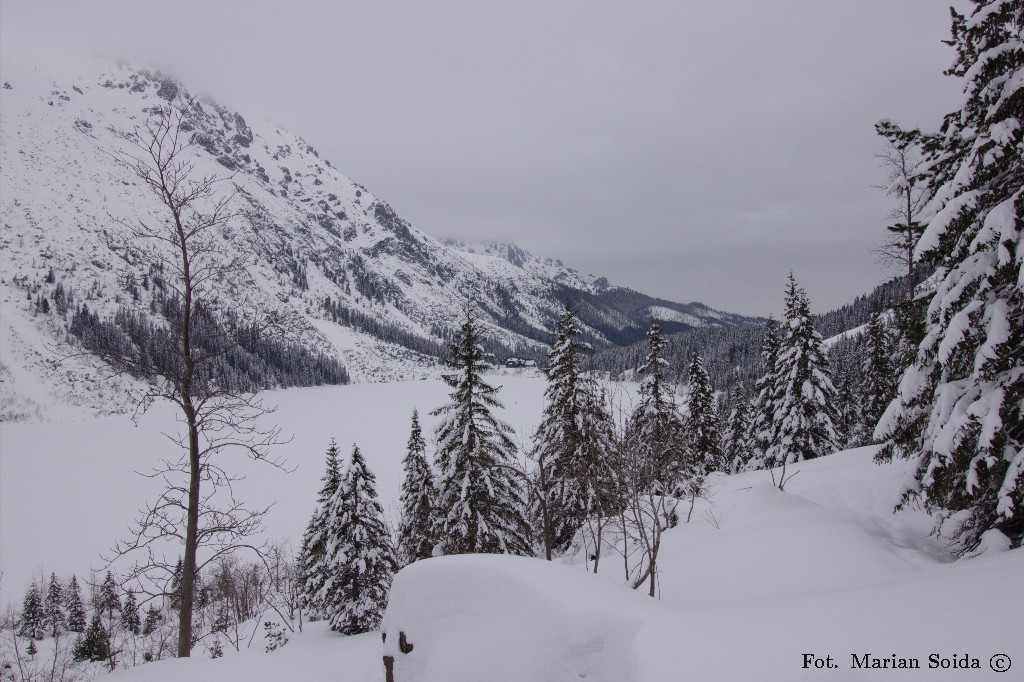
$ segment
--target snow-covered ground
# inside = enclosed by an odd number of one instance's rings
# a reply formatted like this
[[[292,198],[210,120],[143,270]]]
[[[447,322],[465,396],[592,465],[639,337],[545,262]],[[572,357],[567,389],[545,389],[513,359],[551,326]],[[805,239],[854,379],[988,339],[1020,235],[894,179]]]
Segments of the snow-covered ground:
[[[164,661],[115,674],[128,682],[184,680],[383,680],[382,654],[394,655],[396,681],[521,680],[828,680],[899,679],[942,680],[1017,679],[1024,657],[1020,628],[1024,593],[1024,551],[1018,550],[953,561],[942,540],[931,535],[932,519],[918,511],[891,512],[909,469],[905,462],[876,466],[870,446],[798,465],[784,493],[773,488],[767,472],[712,477],[709,499],[698,504],[690,521],[666,533],[661,556],[659,601],[624,587],[622,556],[606,551],[598,576],[586,572],[582,557],[556,564],[530,559],[488,556],[439,558],[417,564],[398,575],[384,627],[388,639],[382,646],[379,632],[346,639],[314,623],[280,650],[265,655],[261,646],[217,660]],[[0,434],[0,564],[4,602],[18,600],[32,573],[55,571],[61,576],[101,565],[96,554],[115,540],[149,491],[132,469],[146,470],[157,457],[173,451],[159,431],[173,428],[173,412],[159,406],[133,424],[119,415],[80,423],[3,425]],[[269,518],[267,537],[299,536],[311,511],[328,439],[335,435],[344,451],[357,441],[378,479],[385,508],[394,508],[411,410],[418,406],[428,434],[434,421],[428,412],[443,402],[447,392],[441,381],[423,381],[270,392],[266,398],[280,406],[273,419],[296,438],[280,450],[298,470],[291,474],[242,462],[248,477],[241,494],[253,504],[278,500]],[[534,375],[495,376],[507,408],[502,415],[525,441],[539,420],[544,382]],[[882,661],[916,660],[922,669],[896,672],[851,667],[867,655]],[[997,654],[1008,655],[1014,668],[1001,678],[989,668]],[[929,668],[932,654],[939,665],[977,661],[981,669]],[[407,655],[397,651],[400,631],[414,647]]]

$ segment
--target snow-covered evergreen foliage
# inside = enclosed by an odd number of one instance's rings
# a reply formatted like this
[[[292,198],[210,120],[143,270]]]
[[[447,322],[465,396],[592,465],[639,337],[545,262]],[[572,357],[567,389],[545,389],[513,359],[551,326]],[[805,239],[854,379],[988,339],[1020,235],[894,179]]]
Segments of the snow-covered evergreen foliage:
[[[766,464],[772,466],[801,461],[829,454],[839,447],[833,419],[837,394],[829,376],[829,366],[822,347],[822,338],[815,329],[808,299],[804,290],[799,287],[794,276],[790,273],[786,296],[786,332],[778,359],[778,401],[774,417],[775,429],[767,453]]]
[[[426,455],[426,445],[419,422],[418,411],[414,410],[412,415],[409,441],[407,447],[407,453],[403,461],[404,478],[401,489],[400,502],[402,511],[398,535],[398,556],[404,565],[432,556],[435,543],[434,537],[436,501],[436,488],[433,473]]]
[[[744,470],[753,453],[753,446],[750,436],[751,427],[748,402],[741,383],[735,383],[732,388],[730,402],[732,406],[723,436],[723,456],[728,473],[737,473]]]
[[[880,315],[874,315],[869,323],[864,335],[866,347],[863,368],[863,377],[857,393],[859,410],[858,417],[849,439],[851,447],[872,443],[875,427],[895,395],[896,383],[895,369],[893,360],[895,345],[892,336]]]
[[[96,611],[83,637],[79,638],[76,642],[73,649],[73,658],[78,661],[104,661],[110,657],[110,640],[109,635],[102,625],[100,613]]]
[[[96,596],[94,607],[98,613],[106,613],[107,617],[108,627],[114,623],[114,612],[121,612],[122,605],[119,596],[119,588],[114,577],[112,572],[108,570]]]
[[[73,575],[65,591],[66,624],[69,631],[77,633],[81,633],[85,631],[86,627],[86,613],[79,586],[76,575]]]
[[[640,386],[638,404],[631,416],[627,428],[626,439],[636,443],[641,459],[651,463],[652,469],[657,472],[658,482],[668,490],[673,490],[688,476],[689,462],[684,424],[675,404],[675,391],[665,380],[665,372],[668,362],[663,356],[665,345],[660,325],[652,318],[648,334],[648,355],[639,370],[644,377]]]
[[[135,594],[129,590],[121,606],[121,626],[129,633],[136,635],[140,633],[142,625]]]
[[[300,581],[302,597],[301,601],[309,620],[314,621],[325,618],[324,604],[318,599],[328,578],[326,566],[326,549],[329,539],[331,504],[341,482],[338,450],[336,441],[332,438],[326,452],[325,471],[315,508],[304,534],[299,556]]]
[[[381,506],[377,499],[375,476],[369,470],[358,446],[354,446],[347,470],[330,503],[330,528],[325,551],[325,566],[328,577],[321,590],[322,604],[332,629],[347,634],[359,634],[375,629],[379,624],[385,608],[392,577],[399,567]]]
[[[57,637],[65,626],[64,589],[55,573],[51,573],[47,592],[43,603],[44,623],[51,636]]]
[[[162,618],[159,610],[151,603],[147,609],[145,620],[142,627],[142,635],[147,636],[152,634],[159,625]]]
[[[863,385],[863,367],[865,363],[864,346],[859,337],[851,340],[842,339],[829,349],[828,355],[833,383],[836,390],[835,415],[834,424],[836,430],[838,442],[848,447],[857,447],[866,443],[863,425],[862,408],[860,401],[860,389]]]
[[[950,530],[966,552],[978,546],[987,531],[1001,532],[1018,546],[1024,537],[1024,239],[1022,233],[1024,218],[1024,86],[1024,5],[1018,0],[974,0],[969,17],[952,10],[952,40],[958,57],[947,73],[963,79],[963,106],[946,116],[937,134],[905,133],[922,148],[926,165],[922,174],[932,198],[920,216],[928,223],[916,249],[916,258],[939,264],[938,284],[928,306],[925,335],[912,366],[903,374],[898,395],[879,422],[875,437],[892,442],[882,458],[894,455],[917,460],[916,482],[905,495],[920,500],[931,510],[955,512]]]
[[[689,368],[689,391],[687,403],[689,416],[686,425],[689,449],[703,473],[725,470],[721,442],[720,423],[715,395],[701,357],[697,352],[691,356]]]
[[[764,370],[755,385],[755,396],[750,407],[751,417],[750,437],[753,450],[751,455],[744,465],[744,470],[756,470],[764,467],[769,449],[775,440],[777,427],[775,415],[781,398],[780,393],[779,365],[780,343],[777,326],[774,319],[769,319],[764,329],[761,347],[761,354]]]
[[[431,413],[443,417],[435,431],[438,480],[438,546],[441,554],[488,553],[531,554],[528,525],[525,516],[525,499],[521,475],[515,468],[515,447],[510,438],[511,427],[497,420],[491,410],[502,406],[495,396],[498,389],[487,383],[483,376],[486,366],[479,325],[471,310],[467,309],[465,318],[450,349],[451,357],[447,364],[456,372],[443,375],[444,380],[452,390],[450,402]]]
[[[590,346],[578,340],[582,333],[575,314],[567,303],[557,325],[548,357],[544,412],[534,438],[534,455],[544,471],[538,496],[543,502],[546,512],[548,537],[545,545],[556,554],[565,553],[587,516],[600,505],[599,497],[609,476],[606,461],[611,447],[610,434],[593,379],[581,371],[579,364],[581,354],[591,350]]]
[[[169,605],[171,609],[177,610],[181,608],[181,587],[183,572],[183,560],[180,556],[171,575],[169,590]]]
[[[18,632],[21,636],[33,639],[42,639],[45,635],[45,618],[42,595],[38,584],[33,581],[27,590],[23,600],[21,615],[18,626]]]

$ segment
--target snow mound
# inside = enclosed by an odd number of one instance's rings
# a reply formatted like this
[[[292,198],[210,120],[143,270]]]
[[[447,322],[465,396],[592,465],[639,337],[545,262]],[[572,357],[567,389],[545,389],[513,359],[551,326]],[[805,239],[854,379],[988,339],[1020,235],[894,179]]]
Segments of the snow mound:
[[[420,561],[397,573],[382,627],[385,636],[384,655],[394,657],[394,678],[403,682],[450,682],[454,680],[523,681],[587,680],[596,682],[636,679],[633,642],[655,604],[648,598],[572,567],[528,558],[491,555],[460,555]],[[401,644],[402,633],[410,647]]]

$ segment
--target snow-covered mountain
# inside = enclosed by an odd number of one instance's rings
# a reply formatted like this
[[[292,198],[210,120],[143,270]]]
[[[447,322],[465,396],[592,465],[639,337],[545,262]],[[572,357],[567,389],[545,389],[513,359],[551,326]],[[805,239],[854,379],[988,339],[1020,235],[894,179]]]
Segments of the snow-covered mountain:
[[[155,107],[171,105],[185,112],[183,126],[194,142],[190,152],[196,174],[225,177],[224,190],[234,189],[235,221],[218,235],[224,247],[242,256],[246,267],[223,285],[224,295],[239,308],[289,311],[304,345],[339,354],[354,381],[384,380],[422,375],[445,350],[445,343],[470,301],[481,315],[496,354],[538,355],[549,340],[548,331],[565,300],[572,301],[589,333],[598,344],[620,345],[640,339],[652,314],[674,328],[742,323],[747,320],[696,304],[678,304],[649,297],[502,243],[477,247],[432,239],[405,221],[380,197],[343,175],[303,139],[272,124],[239,114],[205,98],[193,98],[184,85],[159,73],[109,65],[45,68],[15,54],[2,59],[2,134],[0,138],[0,212],[2,253],[2,372],[7,393],[29,390],[25,384],[49,381],[49,392],[66,390],[66,367],[47,366],[46,345],[61,342],[76,306],[86,302],[91,312],[104,318],[125,305],[147,310],[152,261],[125,237],[124,221],[164,219],[155,197],[114,156],[132,152],[126,136],[146,123]],[[71,305],[54,306],[59,288],[73,299]]]

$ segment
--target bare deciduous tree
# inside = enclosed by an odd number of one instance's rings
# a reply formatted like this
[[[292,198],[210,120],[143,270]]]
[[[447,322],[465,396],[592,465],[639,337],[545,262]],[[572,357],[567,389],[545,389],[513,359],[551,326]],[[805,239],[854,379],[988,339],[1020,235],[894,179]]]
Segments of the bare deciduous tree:
[[[218,294],[242,268],[239,254],[231,253],[217,237],[235,216],[230,208],[234,192],[216,175],[200,176],[194,164],[191,137],[182,121],[192,102],[182,108],[160,107],[143,127],[125,136],[131,151],[115,154],[115,159],[158,198],[161,209],[160,218],[114,219],[127,233],[126,244],[144,255],[160,273],[172,304],[166,325],[157,328],[148,348],[129,343],[111,344],[96,354],[115,369],[147,381],[138,402],[141,412],[156,400],[166,400],[177,406],[183,430],[168,436],[182,452],[178,460],[164,459],[149,476],[162,481],[162,493],[141,511],[128,540],[115,546],[111,559],[128,555],[138,557],[126,580],[138,583],[149,597],[168,595],[177,556],[169,559],[160,552],[162,543],[177,539],[184,547],[180,580],[177,656],[188,657],[193,644],[193,610],[197,577],[204,566],[244,547],[260,551],[250,540],[260,529],[268,508],[249,509],[234,495],[233,484],[240,478],[223,464],[224,451],[234,450],[283,468],[283,462],[270,457],[272,446],[284,442],[277,427],[264,427],[258,422],[272,411],[256,396],[232,390],[217,381],[213,365],[238,346],[280,331],[280,322],[271,314],[251,312],[243,327],[218,316],[224,309]]]
[[[873,249],[876,257],[883,265],[902,267],[906,269],[908,281],[907,301],[913,301],[915,292],[914,251],[925,227],[916,218],[928,199],[924,189],[926,185],[921,179],[920,174],[924,167],[924,162],[919,152],[918,143],[919,134],[917,130],[905,131],[890,121],[884,120],[876,123],[876,132],[886,140],[885,148],[876,155],[886,175],[884,183],[878,186],[889,195],[896,197],[898,201],[889,214],[889,218],[896,222],[886,227],[888,233],[885,240]]]

